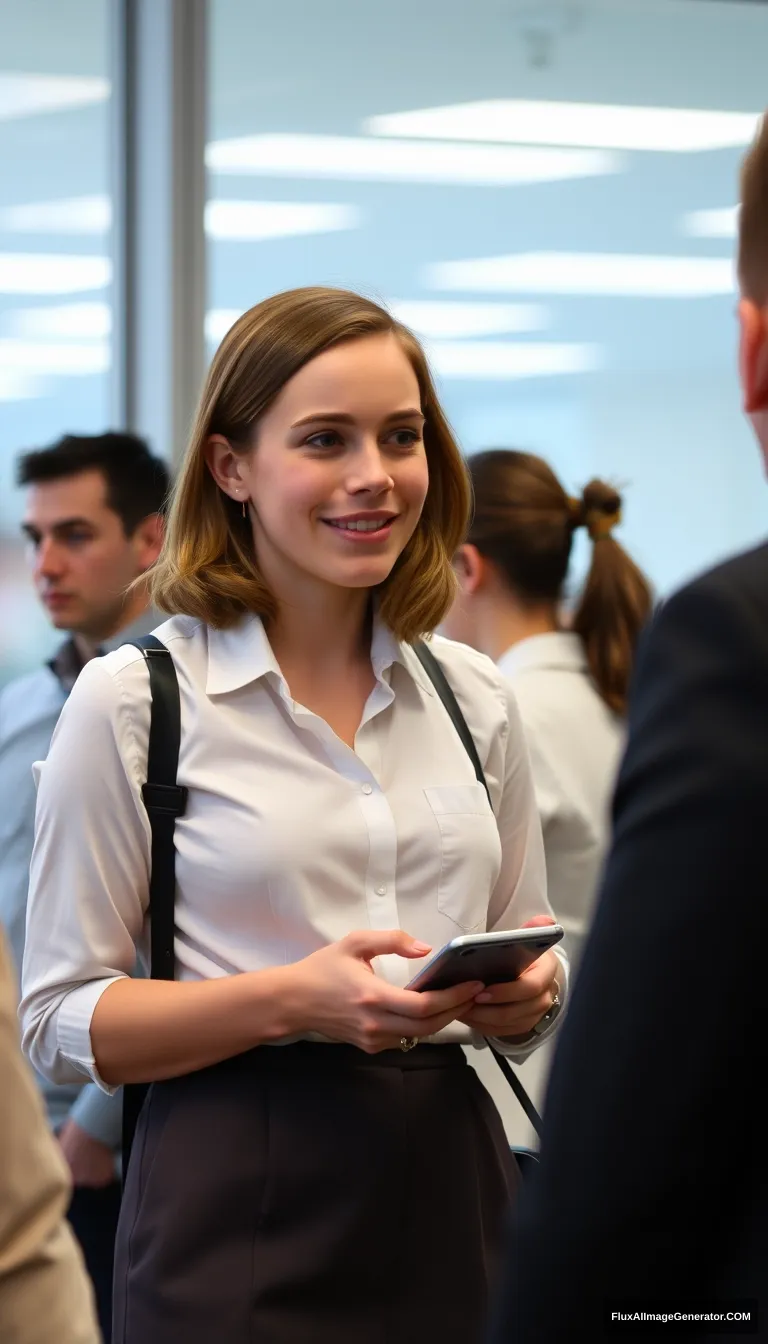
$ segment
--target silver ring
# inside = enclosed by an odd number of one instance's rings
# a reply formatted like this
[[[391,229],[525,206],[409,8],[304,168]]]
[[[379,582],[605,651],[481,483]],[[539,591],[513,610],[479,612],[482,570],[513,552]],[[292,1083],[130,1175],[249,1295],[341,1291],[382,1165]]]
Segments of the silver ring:
[[[411,1051],[419,1042],[417,1037],[406,1037],[404,1036],[400,1038],[400,1047],[401,1051],[406,1052]]]

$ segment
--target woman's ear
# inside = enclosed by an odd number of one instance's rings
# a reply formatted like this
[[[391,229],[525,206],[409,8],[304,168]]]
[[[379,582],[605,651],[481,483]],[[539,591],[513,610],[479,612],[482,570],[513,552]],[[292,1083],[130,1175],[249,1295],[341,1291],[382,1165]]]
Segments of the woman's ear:
[[[472,595],[483,585],[486,573],[486,562],[476,546],[468,543],[461,546],[454,557],[454,565],[461,593]]]
[[[244,498],[246,486],[243,477],[243,470],[247,461],[247,457],[234,451],[228,440],[221,435],[215,434],[210,436],[206,442],[204,452],[207,465],[220,489],[235,501],[239,502]]]

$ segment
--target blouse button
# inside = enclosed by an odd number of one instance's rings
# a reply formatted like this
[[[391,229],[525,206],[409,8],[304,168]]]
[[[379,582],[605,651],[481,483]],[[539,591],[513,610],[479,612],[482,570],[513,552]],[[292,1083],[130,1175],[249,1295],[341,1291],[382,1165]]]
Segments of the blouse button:
[[[372,794],[372,786],[368,783],[364,783],[362,786],[362,790],[363,794],[368,795]]]
[[[386,885],[379,885],[376,889],[376,893],[380,896],[386,895],[387,889]]]

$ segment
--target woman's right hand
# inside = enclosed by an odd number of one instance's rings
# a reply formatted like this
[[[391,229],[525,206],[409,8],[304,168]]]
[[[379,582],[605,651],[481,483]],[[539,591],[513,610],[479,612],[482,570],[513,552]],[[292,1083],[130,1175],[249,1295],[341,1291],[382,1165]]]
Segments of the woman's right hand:
[[[469,982],[446,990],[417,992],[393,986],[374,972],[370,962],[378,956],[395,954],[406,958],[421,959],[432,949],[401,931],[356,931],[285,969],[287,978],[287,1006],[291,1021],[289,1033],[312,1031],[330,1039],[351,1044],[370,1054],[400,1046],[401,1039],[430,1037],[470,1010],[483,986],[477,982]]]

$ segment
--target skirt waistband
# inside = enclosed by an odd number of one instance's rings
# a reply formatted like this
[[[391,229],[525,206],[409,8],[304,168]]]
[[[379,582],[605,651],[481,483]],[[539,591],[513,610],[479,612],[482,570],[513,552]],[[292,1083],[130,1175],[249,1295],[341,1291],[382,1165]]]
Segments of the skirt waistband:
[[[422,1044],[408,1051],[398,1049],[369,1054],[352,1045],[299,1041],[283,1045],[264,1045],[238,1055],[212,1068],[216,1069],[233,1069],[251,1071],[324,1072],[376,1067],[397,1068],[404,1070],[437,1069],[461,1067],[468,1064],[462,1046],[455,1044],[439,1045]]]

